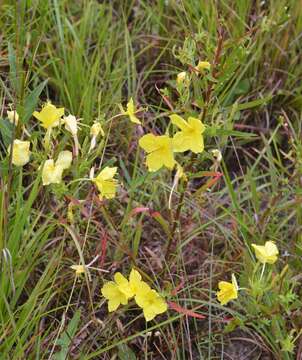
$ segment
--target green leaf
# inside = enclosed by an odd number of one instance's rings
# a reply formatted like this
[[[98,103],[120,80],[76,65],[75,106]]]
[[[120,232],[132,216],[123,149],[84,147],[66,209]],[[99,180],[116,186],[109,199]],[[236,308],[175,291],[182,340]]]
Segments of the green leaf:
[[[66,330],[62,333],[58,341],[57,340],[57,345],[61,345],[61,350],[55,354],[54,355],[54,360],[65,360],[68,354],[70,344],[71,344],[72,340],[75,335],[78,328],[79,323],[81,314],[80,310],[77,310],[72,318],[69,323]]]
[[[271,94],[260,99],[258,99],[248,102],[242,104],[238,104],[237,110],[244,110],[268,104],[272,99],[273,97]]]
[[[2,119],[0,119],[0,132],[3,143],[6,149],[9,145],[10,145],[12,140],[13,126],[10,122]]]
[[[206,128],[205,135],[208,136],[212,137],[215,136],[221,137],[222,136],[231,136],[245,138],[257,137],[258,135],[251,133],[247,132],[243,132],[234,130],[230,130],[218,128],[213,126],[214,127],[210,127]]]
[[[16,55],[12,45],[11,42],[8,42],[8,58],[10,70],[10,82],[12,87],[16,92],[17,90],[18,83],[17,80],[17,72]]]
[[[118,345],[118,356],[119,360],[136,360],[136,357],[133,351],[125,344],[122,344]]]
[[[242,327],[244,324],[243,320],[242,320],[238,318],[235,318],[229,322],[228,323],[225,327],[223,331],[225,333],[229,333],[233,331],[238,327]]]
[[[133,244],[133,253],[134,257],[137,257],[139,249],[140,241],[141,241],[142,229],[142,223],[140,220],[136,226],[136,230],[134,235]]]

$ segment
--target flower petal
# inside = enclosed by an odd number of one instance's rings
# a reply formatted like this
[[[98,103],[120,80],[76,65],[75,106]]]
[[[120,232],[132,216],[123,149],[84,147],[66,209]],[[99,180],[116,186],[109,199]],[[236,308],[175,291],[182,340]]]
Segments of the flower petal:
[[[156,140],[157,140],[157,136],[156,136],[152,134],[148,134],[146,135],[145,135],[139,139],[139,146],[142,148],[148,153],[152,152],[158,149],[159,147],[159,146]]]
[[[152,307],[147,307],[143,308],[143,313],[146,320],[147,321],[151,321],[156,315],[156,314],[153,309]]]
[[[174,115],[169,116],[172,123],[178,127],[179,129],[183,130],[187,130],[188,128],[189,127],[187,122],[180,116],[176,114],[172,114]]]
[[[119,298],[118,297],[116,298],[109,299],[108,304],[108,311],[111,312],[115,311],[119,306],[121,303]]]
[[[72,162],[72,152],[68,151],[61,151],[58,156],[56,163],[56,166],[58,166],[65,170],[65,169],[69,168]]]
[[[101,179],[102,180],[107,180],[112,179],[115,175],[117,171],[117,167],[110,167],[106,166],[98,175],[97,178]]]
[[[111,281],[110,282],[106,282],[103,286],[101,290],[102,295],[107,299],[113,298],[118,296],[119,291],[118,288],[117,284]]]

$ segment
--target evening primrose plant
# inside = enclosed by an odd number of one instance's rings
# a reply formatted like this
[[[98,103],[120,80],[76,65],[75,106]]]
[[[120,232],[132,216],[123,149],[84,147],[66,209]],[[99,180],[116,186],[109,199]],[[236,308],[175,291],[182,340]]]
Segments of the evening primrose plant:
[[[248,2],[233,2],[231,13],[228,4],[190,1],[158,2],[104,2],[42,2],[24,1],[3,8],[3,69],[1,91],[4,118],[0,120],[1,171],[0,182],[0,266],[1,270],[0,313],[1,321],[0,352],[3,357],[14,360],[29,358],[133,359],[138,358],[209,359],[228,357],[236,359],[242,347],[249,351],[244,339],[253,347],[249,356],[256,359],[269,356],[278,359],[292,360],[299,355],[301,342],[301,294],[299,284],[301,269],[301,166],[300,92],[295,82],[301,77],[298,64],[300,24],[298,11],[290,17],[283,3],[264,6],[260,2],[251,7]],[[292,2],[288,7],[290,11],[297,6]],[[13,35],[14,23],[19,33]],[[171,46],[175,57],[171,62]]]

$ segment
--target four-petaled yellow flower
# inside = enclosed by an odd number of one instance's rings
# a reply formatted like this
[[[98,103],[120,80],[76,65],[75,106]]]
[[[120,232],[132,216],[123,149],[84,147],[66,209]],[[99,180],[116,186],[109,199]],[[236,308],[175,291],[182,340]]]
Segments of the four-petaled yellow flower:
[[[114,282],[112,281],[105,283],[101,290],[102,294],[108,301],[108,311],[110,312],[114,311],[118,308],[120,304],[125,305],[128,303],[129,298],[133,297],[133,293],[130,288],[128,280],[119,272],[114,275]]]
[[[34,117],[38,119],[41,123],[41,124],[45,129],[49,129],[58,126],[60,122],[61,117],[64,115],[64,108],[56,108],[51,102],[47,102],[42,108],[43,109],[39,112],[35,111],[33,114]]]
[[[154,290],[149,287],[149,285],[143,282],[140,286],[135,296],[135,300],[138,306],[142,308],[146,321],[150,321],[157,315],[163,313],[167,310],[167,304],[165,300]]]
[[[124,111],[122,108],[122,114],[124,115],[128,115],[130,119],[130,121],[136,124],[141,124],[141,121],[136,117],[135,113],[136,111],[133,100],[131,97],[129,101],[127,104],[127,111]]]
[[[99,175],[91,180],[96,184],[96,185],[99,191],[100,191],[100,195],[99,196],[101,200],[104,198],[110,199],[115,197],[117,186],[118,185],[117,180],[113,179],[117,171],[117,167],[106,167],[98,174]]]
[[[16,110],[9,111],[8,109],[7,113],[7,117],[11,124],[12,122],[12,125],[15,121],[15,125],[17,125],[19,120],[19,116]]]
[[[173,150],[176,152],[183,152],[189,150],[195,153],[201,153],[204,149],[203,133],[205,129],[205,127],[199,119],[193,117],[189,117],[187,122],[183,118],[176,114],[170,115],[170,118],[172,123],[182,130],[174,134],[173,141]]]
[[[220,281],[218,284],[219,291],[217,293],[217,297],[219,302],[223,305],[227,304],[230,300],[237,299],[238,295],[238,287],[236,279],[233,273],[232,276],[232,282],[230,283],[231,282]]]
[[[70,266],[71,269],[75,271],[75,273],[77,276],[81,274],[85,273],[85,267],[82,265],[74,265]]]
[[[207,61],[202,61],[200,59],[196,67],[194,68],[199,72],[203,72],[203,70],[210,70],[211,66],[211,64]]]
[[[146,163],[148,168],[150,172],[158,171],[162,166],[166,166],[169,169],[173,169],[175,162],[173,154],[172,139],[165,135],[160,136],[156,136],[152,134],[148,134],[140,138],[139,143],[140,147],[142,147],[148,154],[146,158]]]
[[[30,156],[30,149],[29,151],[30,146],[30,142],[28,141],[23,141],[16,139],[15,139],[13,143],[12,158],[12,163],[17,166],[23,166],[29,162]],[[7,150],[10,151],[10,149]]]
[[[270,264],[274,264],[277,260],[279,252],[277,247],[273,241],[267,241],[264,246],[256,245],[257,244],[252,244],[253,249],[254,247],[256,257],[259,261],[264,264],[266,263]]]
[[[42,171],[42,181],[43,185],[56,184],[60,183],[62,180],[62,175],[64,170],[70,167],[72,160],[72,153],[69,151],[61,151],[56,162],[55,163],[53,159],[49,159],[45,161]]]

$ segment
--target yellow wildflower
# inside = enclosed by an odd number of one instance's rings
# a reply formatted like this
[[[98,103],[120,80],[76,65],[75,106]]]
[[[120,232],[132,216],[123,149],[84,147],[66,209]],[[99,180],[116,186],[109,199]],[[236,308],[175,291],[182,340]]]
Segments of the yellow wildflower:
[[[131,97],[129,101],[127,104],[127,111],[122,110],[122,114],[124,115],[128,115],[130,119],[130,121],[136,124],[141,124],[140,120],[136,117],[135,113],[136,111],[133,100]]]
[[[181,84],[185,82],[186,81],[188,77],[186,72],[184,71],[179,73],[178,72],[177,78],[176,80],[178,84]]]
[[[175,162],[173,154],[172,139],[165,135],[160,136],[156,136],[152,134],[148,134],[139,139],[139,143],[140,147],[142,147],[148,154],[146,158],[146,163],[148,168],[151,172],[159,170],[162,166],[166,166],[169,169],[173,169]]]
[[[105,283],[101,290],[102,294],[108,301],[108,311],[110,312],[114,311],[118,308],[120,304],[126,305],[128,303],[128,299],[132,297],[133,293],[130,288],[128,280],[119,272],[114,275],[114,282],[112,281]]]
[[[90,131],[90,135],[93,136],[97,137],[99,134],[99,133],[103,136],[105,135],[104,131],[100,123],[99,122],[95,122],[91,127]]]
[[[277,247],[274,242],[270,241],[267,241],[264,246],[256,245],[257,244],[252,244],[253,249],[254,247],[256,257],[259,261],[264,264],[266,263],[270,264],[274,264],[277,260],[279,252]]]
[[[167,304],[165,300],[154,290],[149,287],[146,283],[142,282],[135,297],[135,300],[138,306],[142,308],[146,321],[150,321],[157,315],[167,311]]]
[[[16,110],[9,111],[8,109],[7,113],[7,117],[11,124],[12,122],[12,125],[15,121],[15,125],[17,125],[19,120],[19,116]]]
[[[219,291],[217,293],[217,297],[219,302],[223,305],[227,304],[230,300],[237,299],[238,297],[238,287],[236,279],[233,273],[232,276],[232,282],[230,283],[231,282],[220,281],[218,284]]]
[[[69,151],[61,151],[56,162],[56,164],[53,159],[49,159],[45,161],[42,171],[42,181],[43,185],[56,184],[61,182],[62,180],[62,175],[64,170],[70,167],[72,160],[72,153]]]
[[[75,116],[70,114],[71,115],[66,116],[63,118],[63,122],[65,125],[65,129],[70,132],[73,136],[76,136],[77,134],[78,128],[77,124],[77,120]]]
[[[54,160],[53,159],[49,159],[45,161],[42,172],[42,182],[44,186],[47,185],[51,184],[60,183],[62,180],[62,176],[63,170],[61,167],[55,166]]]
[[[181,116],[174,114],[170,116],[170,118],[172,123],[182,130],[174,134],[173,141],[173,150],[176,152],[181,152],[185,151],[190,150],[195,153],[201,153],[204,149],[204,143],[202,134],[206,128],[199,119],[193,117],[189,117],[187,122]]]
[[[72,155],[71,151],[61,151],[58,156],[56,163],[56,166],[58,166],[62,168],[64,170],[69,168],[72,162]]]
[[[214,149],[211,151],[213,156],[218,163],[220,163],[222,159],[222,155],[220,151],[221,150],[215,149]]]
[[[63,118],[63,122],[65,125],[65,129],[71,133],[74,141],[74,148],[75,156],[78,156],[79,148],[79,144],[77,135],[78,129],[77,121],[76,117],[70,114],[66,117]]]
[[[105,134],[103,129],[100,123],[99,122],[95,122],[91,127],[90,132],[91,138],[91,142],[89,152],[95,148],[96,144],[96,140],[98,135],[101,134],[101,136],[104,136]]]
[[[115,196],[116,191],[117,187],[117,180],[113,179],[113,178],[117,171],[117,167],[106,167],[98,174],[99,175],[91,180],[96,184],[97,187],[100,192],[99,198],[100,197],[101,201],[103,197],[109,199],[114,198]]]
[[[73,265],[69,267],[73,270],[74,270],[76,275],[79,275],[85,273],[85,267],[82,265]]]
[[[30,156],[30,149],[29,151],[30,146],[30,142],[28,141],[23,141],[16,139],[15,139],[13,143],[12,163],[17,166],[23,166],[29,162]],[[10,151],[10,149],[7,150]]]
[[[44,128],[47,129],[55,127],[59,125],[61,117],[64,115],[64,108],[56,108],[51,102],[47,102],[42,108],[43,109],[39,112],[35,111],[32,115],[39,120]]]
[[[203,72],[204,69],[205,71],[205,69],[209,71],[211,67],[211,64],[207,61],[203,61],[199,60],[198,65],[194,68],[199,72]]]
[[[178,180],[179,179],[183,178],[185,180],[187,179],[186,175],[182,166],[178,163],[176,165],[176,171],[177,169],[175,176]]]
[[[182,178],[185,181],[187,181],[187,177],[182,166],[177,162],[176,163],[176,171],[175,175],[171,189],[168,202],[168,208],[171,209],[172,207],[172,198],[174,190],[177,188],[179,180]]]

